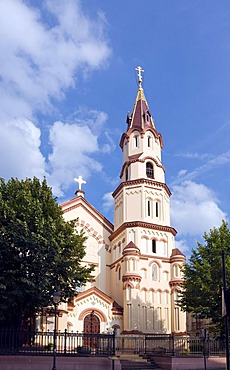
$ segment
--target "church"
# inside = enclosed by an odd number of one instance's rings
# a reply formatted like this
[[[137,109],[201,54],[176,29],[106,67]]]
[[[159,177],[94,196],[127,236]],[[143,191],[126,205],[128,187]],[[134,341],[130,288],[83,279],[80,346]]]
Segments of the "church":
[[[186,333],[186,313],[181,311],[177,304],[178,296],[178,289],[183,280],[180,267],[185,261],[185,257],[181,251],[175,247],[174,239],[177,231],[170,225],[170,191],[165,181],[165,169],[161,159],[163,144],[162,136],[157,130],[143,90],[142,75],[143,71],[141,67],[137,67],[138,83],[138,89],[132,113],[127,116],[127,126],[121,136],[120,145],[123,155],[120,174],[120,183],[113,193],[114,203],[114,225],[88,202],[83,190],[85,182],[80,175],[77,180],[79,187],[74,198],[61,204],[65,221],[76,220],[78,230],[83,229],[87,237],[86,244],[86,253],[82,263],[89,266],[95,265],[94,280],[83,286],[74,299],[65,304],[59,304],[58,329],[77,332],[109,333],[116,327],[118,334],[147,333]]]

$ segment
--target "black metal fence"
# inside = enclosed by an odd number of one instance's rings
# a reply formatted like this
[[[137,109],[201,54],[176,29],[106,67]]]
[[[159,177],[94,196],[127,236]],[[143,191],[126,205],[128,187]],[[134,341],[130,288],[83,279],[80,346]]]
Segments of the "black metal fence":
[[[57,355],[67,356],[74,355],[85,356],[87,355],[106,356],[115,355],[115,333],[111,334],[94,334],[74,333],[70,333],[66,330],[63,332],[57,332],[56,341],[56,351]],[[0,355],[10,355],[14,354],[21,355],[53,355],[53,349],[54,337],[53,332],[41,332],[37,331],[35,332],[13,331],[0,331]]]
[[[56,343],[56,352],[58,356],[112,356],[116,354],[127,353],[157,354],[175,356],[200,356],[204,354],[209,355],[220,356],[225,354],[225,344],[224,340],[210,338],[206,339],[196,337],[182,336],[146,334],[138,335],[124,335],[116,336],[115,330],[113,334],[89,334],[68,332],[66,330],[63,332],[57,332]],[[53,350],[54,336],[53,332],[46,332],[4,331],[0,331],[0,355],[53,355]]]
[[[205,353],[206,355],[219,356],[223,356],[225,353],[225,341],[220,339],[208,338],[206,339],[197,337],[185,336],[176,336],[167,334],[163,335],[153,334],[149,334],[145,335],[138,335],[136,336],[122,335],[116,338],[116,352],[121,352],[140,353],[149,354],[147,353],[155,354],[175,356],[201,356]]]

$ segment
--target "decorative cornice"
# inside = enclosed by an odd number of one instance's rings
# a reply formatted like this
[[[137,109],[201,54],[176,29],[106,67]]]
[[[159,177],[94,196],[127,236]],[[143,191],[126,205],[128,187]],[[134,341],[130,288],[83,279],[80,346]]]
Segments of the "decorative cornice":
[[[171,257],[170,258],[170,262],[171,264],[176,262],[180,262],[184,263],[186,261],[186,257],[184,256],[179,255]]]
[[[89,214],[101,225],[110,233],[112,232],[114,228],[113,224],[90,204],[86,199],[81,196],[79,196],[61,204],[59,206],[62,210],[63,214],[73,210],[79,207],[81,207]]]
[[[140,282],[142,279],[140,275],[136,273],[130,272],[126,273],[125,273],[122,278],[123,283],[124,282],[131,281]]]
[[[175,280],[171,280],[169,283],[170,287],[181,286],[179,285],[183,284],[183,280],[181,279],[177,279]]]
[[[120,179],[123,175],[123,173],[126,166],[130,166],[133,163],[139,162],[144,163],[147,159],[148,161],[148,159],[153,161],[156,165],[157,166],[163,169],[164,173],[165,171],[165,169],[163,165],[157,161],[154,157],[148,156],[145,157],[141,159],[137,158],[135,158],[129,157],[130,160],[125,162],[122,167],[120,175]]]
[[[151,131],[156,139],[159,139],[160,145],[162,150],[164,143],[163,145],[163,140],[161,134],[157,132],[155,128],[149,127],[145,127],[142,129],[141,130],[135,126],[135,127],[130,128],[126,131],[128,132],[123,133],[120,140],[120,147],[123,148],[124,142],[126,138],[128,142],[131,135],[134,131],[139,131],[142,137],[147,131]]]
[[[75,302],[77,302],[81,300],[89,297],[93,295],[94,294],[98,297],[104,301],[108,304],[110,305],[112,304],[114,300],[106,294],[104,293],[96,287],[92,287],[85,291],[81,292],[79,292],[75,299]]]
[[[126,222],[121,225],[118,229],[114,231],[114,233],[109,236],[109,240],[111,241],[114,239],[122,232],[126,229],[131,228],[137,227],[151,229],[170,233],[174,236],[175,236],[177,232],[176,231],[173,227],[160,225],[155,224],[151,223],[144,222],[138,221],[135,221],[131,222]]]
[[[92,314],[93,311],[95,315],[99,317],[102,322],[107,322],[107,319],[105,314],[100,310],[96,308],[88,308],[84,310],[79,314],[78,320],[83,320],[87,315]]]
[[[138,179],[129,181],[122,182],[115,190],[112,194],[113,197],[115,197],[119,191],[123,189],[124,187],[136,185],[141,185],[143,184],[148,185],[152,187],[154,186],[160,188],[164,188],[164,189],[170,198],[171,194],[171,193],[167,185],[164,183],[159,182],[154,180],[142,178]]]

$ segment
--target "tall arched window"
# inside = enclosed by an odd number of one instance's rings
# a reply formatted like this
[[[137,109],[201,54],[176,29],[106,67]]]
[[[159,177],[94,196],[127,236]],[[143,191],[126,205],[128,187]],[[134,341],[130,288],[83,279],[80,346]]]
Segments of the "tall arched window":
[[[180,277],[180,269],[178,264],[175,264],[173,267],[174,273],[174,277]]]
[[[154,209],[154,203],[153,199],[149,198],[146,198],[146,217],[151,217],[152,219],[153,215],[153,211],[154,213],[153,207]]]
[[[147,162],[146,165],[146,175],[148,178],[152,178],[153,180],[154,176],[154,171],[153,164],[151,162]]]
[[[152,145],[152,140],[151,136],[148,136],[147,139],[147,145],[150,149]]]
[[[155,205],[156,217],[160,217],[160,202],[158,201],[156,201]]]
[[[128,172],[128,167],[126,167],[125,174],[125,181],[128,181],[128,174],[129,170]]]
[[[156,253],[156,240],[154,239],[152,239],[152,253]]]
[[[153,263],[152,266],[152,280],[154,281],[158,281],[158,268],[157,264]]]
[[[133,148],[138,148],[139,146],[139,135],[137,134],[136,133],[133,137]]]

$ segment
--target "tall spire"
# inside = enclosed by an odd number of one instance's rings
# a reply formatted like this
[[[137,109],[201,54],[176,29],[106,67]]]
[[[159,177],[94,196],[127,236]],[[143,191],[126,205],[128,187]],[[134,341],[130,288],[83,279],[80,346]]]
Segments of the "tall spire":
[[[153,119],[149,110],[148,104],[144,94],[144,91],[142,85],[143,80],[143,76],[142,74],[144,71],[142,67],[139,66],[134,69],[139,73],[137,74],[138,78],[138,84],[139,86],[137,96],[135,101],[133,110],[132,115],[128,117],[128,129],[136,129],[140,131],[144,131],[146,129],[155,129],[155,127]]]

